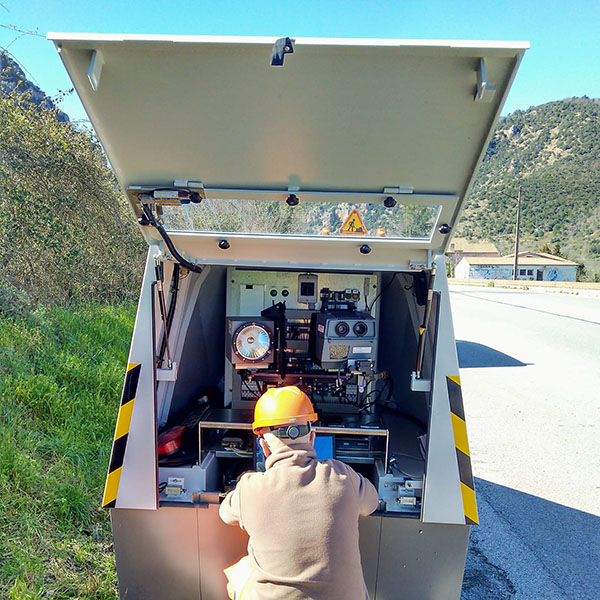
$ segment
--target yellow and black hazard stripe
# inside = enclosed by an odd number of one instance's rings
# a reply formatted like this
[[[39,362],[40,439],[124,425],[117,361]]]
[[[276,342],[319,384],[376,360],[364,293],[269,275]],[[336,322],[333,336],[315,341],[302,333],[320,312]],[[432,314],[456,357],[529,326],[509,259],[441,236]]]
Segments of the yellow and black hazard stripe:
[[[141,368],[141,364],[128,364],[115,431],[108,473],[104,493],[102,507],[115,507],[118,489],[124,458],[127,441],[139,378]]]
[[[447,385],[450,405],[451,417],[456,450],[465,518],[466,524],[478,524],[478,517],[468,441],[462,395],[460,377],[456,376],[447,376]]]

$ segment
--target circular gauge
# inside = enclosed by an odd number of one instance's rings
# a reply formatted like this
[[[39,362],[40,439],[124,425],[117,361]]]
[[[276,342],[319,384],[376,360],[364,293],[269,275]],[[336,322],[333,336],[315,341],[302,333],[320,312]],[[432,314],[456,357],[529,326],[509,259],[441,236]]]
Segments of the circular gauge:
[[[335,326],[335,332],[338,336],[343,337],[347,335],[349,333],[350,329],[348,323],[344,321],[339,321]]]
[[[284,288],[281,293],[282,296],[284,297],[288,297],[289,295],[289,290],[286,288]]]
[[[241,325],[235,333],[232,340],[234,352],[243,359],[250,362],[258,362],[264,359],[270,353],[272,341],[271,336],[271,332],[263,325],[259,323],[249,322]]]
[[[356,336],[363,336],[367,333],[368,329],[368,328],[365,322],[360,321],[355,323],[353,327],[353,331]]]

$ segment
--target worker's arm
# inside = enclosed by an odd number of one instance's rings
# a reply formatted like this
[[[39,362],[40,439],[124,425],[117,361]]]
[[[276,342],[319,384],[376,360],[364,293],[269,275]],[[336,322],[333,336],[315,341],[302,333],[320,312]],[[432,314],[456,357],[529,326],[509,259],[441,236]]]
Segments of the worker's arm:
[[[360,515],[365,516],[369,515],[377,509],[379,501],[377,490],[369,480],[351,469],[354,476],[353,479],[358,495],[359,507]]]
[[[244,472],[239,478],[235,488],[225,497],[219,508],[219,516],[226,524],[238,524],[243,529],[243,522],[241,512],[241,497],[243,493],[244,482],[253,475],[256,474],[253,472]]]
[[[230,525],[240,523],[241,517],[240,494],[240,486],[238,485],[235,489],[228,493],[219,507],[219,516],[225,523]]]

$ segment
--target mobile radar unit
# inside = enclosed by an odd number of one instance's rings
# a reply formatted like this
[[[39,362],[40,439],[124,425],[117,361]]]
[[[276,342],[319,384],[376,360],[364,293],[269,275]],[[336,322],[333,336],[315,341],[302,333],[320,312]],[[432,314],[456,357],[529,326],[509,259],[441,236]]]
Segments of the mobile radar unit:
[[[379,510],[359,522],[363,574],[372,599],[459,599],[470,527],[478,521],[446,275],[444,255],[527,44],[514,42],[476,42],[50,34],[122,187],[149,248],[105,488],[103,506],[110,507],[121,598],[218,600],[226,596],[223,570],[246,553],[246,532],[220,522],[218,504],[242,471],[265,468],[250,427],[255,400],[269,387],[295,384],[307,392],[318,412],[316,448],[320,458],[337,457],[371,480],[379,491]]]

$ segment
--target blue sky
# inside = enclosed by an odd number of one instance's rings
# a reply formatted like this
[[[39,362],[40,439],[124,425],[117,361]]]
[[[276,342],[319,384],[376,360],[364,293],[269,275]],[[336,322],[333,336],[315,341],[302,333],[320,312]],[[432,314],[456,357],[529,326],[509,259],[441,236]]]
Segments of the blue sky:
[[[492,40],[530,41],[532,47],[526,54],[504,109],[504,114],[538,104],[573,96],[600,97],[600,0],[522,0],[498,1],[383,0],[376,2],[363,0],[286,2],[233,0],[217,2],[200,1],[116,0],[0,0],[0,47],[6,48],[18,61],[32,80],[51,96],[72,86],[52,44],[44,39],[47,32],[138,33],[290,36]],[[86,116],[74,94],[62,101],[61,108],[75,120]],[[28,31],[35,30],[43,37],[19,34],[4,27],[8,26]]]

